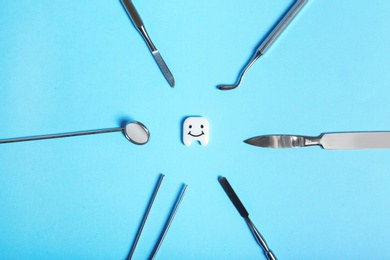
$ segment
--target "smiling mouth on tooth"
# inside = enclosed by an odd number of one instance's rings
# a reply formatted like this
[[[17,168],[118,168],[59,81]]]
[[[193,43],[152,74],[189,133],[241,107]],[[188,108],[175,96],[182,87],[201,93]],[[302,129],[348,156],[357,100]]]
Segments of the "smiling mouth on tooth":
[[[190,135],[193,137],[199,137],[203,135],[204,135],[204,133],[202,130],[201,134],[197,135],[192,134],[191,131],[187,134]]]

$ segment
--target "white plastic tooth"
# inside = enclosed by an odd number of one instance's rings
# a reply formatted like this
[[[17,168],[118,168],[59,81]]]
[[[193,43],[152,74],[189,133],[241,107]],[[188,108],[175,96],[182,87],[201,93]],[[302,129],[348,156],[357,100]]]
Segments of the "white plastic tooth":
[[[209,140],[209,123],[207,119],[203,117],[190,117],[186,118],[183,124],[183,141],[184,145],[189,146],[191,145],[194,140],[199,142],[202,146],[206,146],[208,144]]]

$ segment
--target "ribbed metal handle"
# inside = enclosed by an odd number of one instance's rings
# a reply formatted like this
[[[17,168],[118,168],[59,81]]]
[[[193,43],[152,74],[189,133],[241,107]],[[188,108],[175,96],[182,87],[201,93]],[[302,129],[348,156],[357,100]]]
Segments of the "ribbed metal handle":
[[[297,0],[297,1],[289,10],[286,14],[279,22],[270,33],[267,37],[262,43],[257,50],[258,53],[264,54],[268,49],[275,41],[278,37],[294,18],[307,2],[307,0]]]

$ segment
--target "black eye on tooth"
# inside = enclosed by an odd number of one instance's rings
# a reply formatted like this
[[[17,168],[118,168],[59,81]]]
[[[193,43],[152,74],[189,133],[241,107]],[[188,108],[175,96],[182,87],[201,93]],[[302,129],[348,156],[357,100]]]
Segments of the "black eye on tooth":
[[[202,124],[201,126],[202,130],[204,127]]]
[[[189,125],[190,130],[192,127],[192,125]]]

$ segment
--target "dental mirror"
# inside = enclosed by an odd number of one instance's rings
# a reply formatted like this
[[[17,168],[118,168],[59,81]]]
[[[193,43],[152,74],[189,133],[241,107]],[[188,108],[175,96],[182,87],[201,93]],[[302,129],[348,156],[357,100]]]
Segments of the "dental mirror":
[[[149,131],[146,126],[139,122],[135,121],[133,122],[127,123],[125,127],[111,128],[107,129],[93,130],[74,132],[57,134],[36,136],[15,138],[7,139],[0,139],[0,144],[18,142],[39,140],[59,138],[78,136],[85,135],[98,134],[105,133],[118,132],[123,131],[126,138],[134,144],[141,145],[145,144],[149,141],[150,135]]]
[[[126,138],[133,143],[138,145],[142,145],[147,143],[150,137],[150,135],[149,131],[146,127],[146,126],[139,122],[131,122],[126,125],[123,130],[124,133]]]

